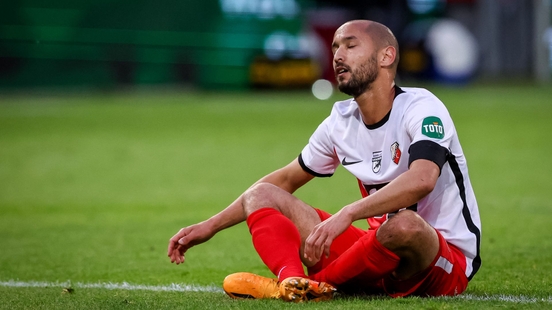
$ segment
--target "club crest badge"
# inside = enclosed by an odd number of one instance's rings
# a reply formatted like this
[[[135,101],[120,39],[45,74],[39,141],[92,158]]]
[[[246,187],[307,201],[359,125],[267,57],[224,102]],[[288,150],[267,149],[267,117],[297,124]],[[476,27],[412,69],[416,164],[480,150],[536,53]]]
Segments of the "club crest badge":
[[[382,151],[376,151],[378,152],[373,152],[372,163],[372,168],[373,172],[377,174],[381,169],[382,155]]]
[[[402,154],[400,149],[399,146],[398,142],[394,142],[391,146],[390,151],[391,149],[391,157],[393,162],[398,165],[399,162]]]

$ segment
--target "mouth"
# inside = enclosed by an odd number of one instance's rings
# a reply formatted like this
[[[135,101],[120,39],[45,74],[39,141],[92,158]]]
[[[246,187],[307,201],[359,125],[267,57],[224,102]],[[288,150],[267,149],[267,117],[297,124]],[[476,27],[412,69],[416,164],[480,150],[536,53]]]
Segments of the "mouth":
[[[337,78],[341,78],[347,73],[350,71],[348,67],[345,65],[337,65],[334,69],[335,74]]]

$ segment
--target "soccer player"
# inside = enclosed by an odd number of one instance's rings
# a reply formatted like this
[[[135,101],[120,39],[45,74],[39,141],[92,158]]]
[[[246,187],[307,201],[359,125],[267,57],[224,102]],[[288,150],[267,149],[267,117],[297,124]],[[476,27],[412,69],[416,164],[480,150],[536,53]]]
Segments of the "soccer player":
[[[417,88],[401,88],[394,83],[399,55],[397,40],[386,26],[372,21],[354,20],[344,24],[335,32],[332,45],[334,70],[339,89],[354,98],[335,103],[330,115],[319,125],[298,157],[286,166],[267,175],[254,184],[225,209],[207,220],[181,229],[169,242],[168,255],[173,263],[184,263],[184,253],[191,247],[209,240],[218,232],[243,221],[247,222],[255,248],[263,261],[277,278],[273,279],[245,272],[230,275],[224,280],[223,288],[231,297],[278,298],[288,301],[326,300],[331,298],[336,290],[346,293],[386,294],[393,297],[454,295],[462,293],[481,265],[480,253],[481,225],[477,203],[468,174],[466,162],[453,122],[444,104],[428,90]],[[293,196],[293,192],[314,178],[331,176],[340,163],[357,178],[363,198],[343,207],[334,215],[310,206]],[[352,226],[353,221],[366,218],[370,227],[367,231]]]

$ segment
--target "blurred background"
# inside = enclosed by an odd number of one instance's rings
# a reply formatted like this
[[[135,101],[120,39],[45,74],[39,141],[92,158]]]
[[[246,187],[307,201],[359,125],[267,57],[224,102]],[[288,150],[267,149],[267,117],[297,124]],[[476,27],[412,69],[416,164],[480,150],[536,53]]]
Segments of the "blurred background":
[[[460,84],[476,79],[517,79],[547,81],[551,76],[552,59],[551,0],[334,0],[138,0],[132,1],[110,0],[49,0],[15,0],[0,3],[0,92],[9,90],[90,88],[113,89],[147,85],[161,85],[195,87],[202,89],[307,88],[320,79],[333,80],[330,45],[335,29],[345,21],[353,19],[369,19],[381,22],[391,28],[399,40],[401,60],[399,78]]]

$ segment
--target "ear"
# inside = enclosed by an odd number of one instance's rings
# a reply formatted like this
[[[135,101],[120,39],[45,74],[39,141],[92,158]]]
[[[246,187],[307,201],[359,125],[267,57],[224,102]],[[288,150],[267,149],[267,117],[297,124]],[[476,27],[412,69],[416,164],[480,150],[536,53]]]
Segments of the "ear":
[[[396,49],[392,46],[388,46],[382,50],[381,57],[381,61],[380,63],[382,67],[387,67],[392,66],[396,58]]]

